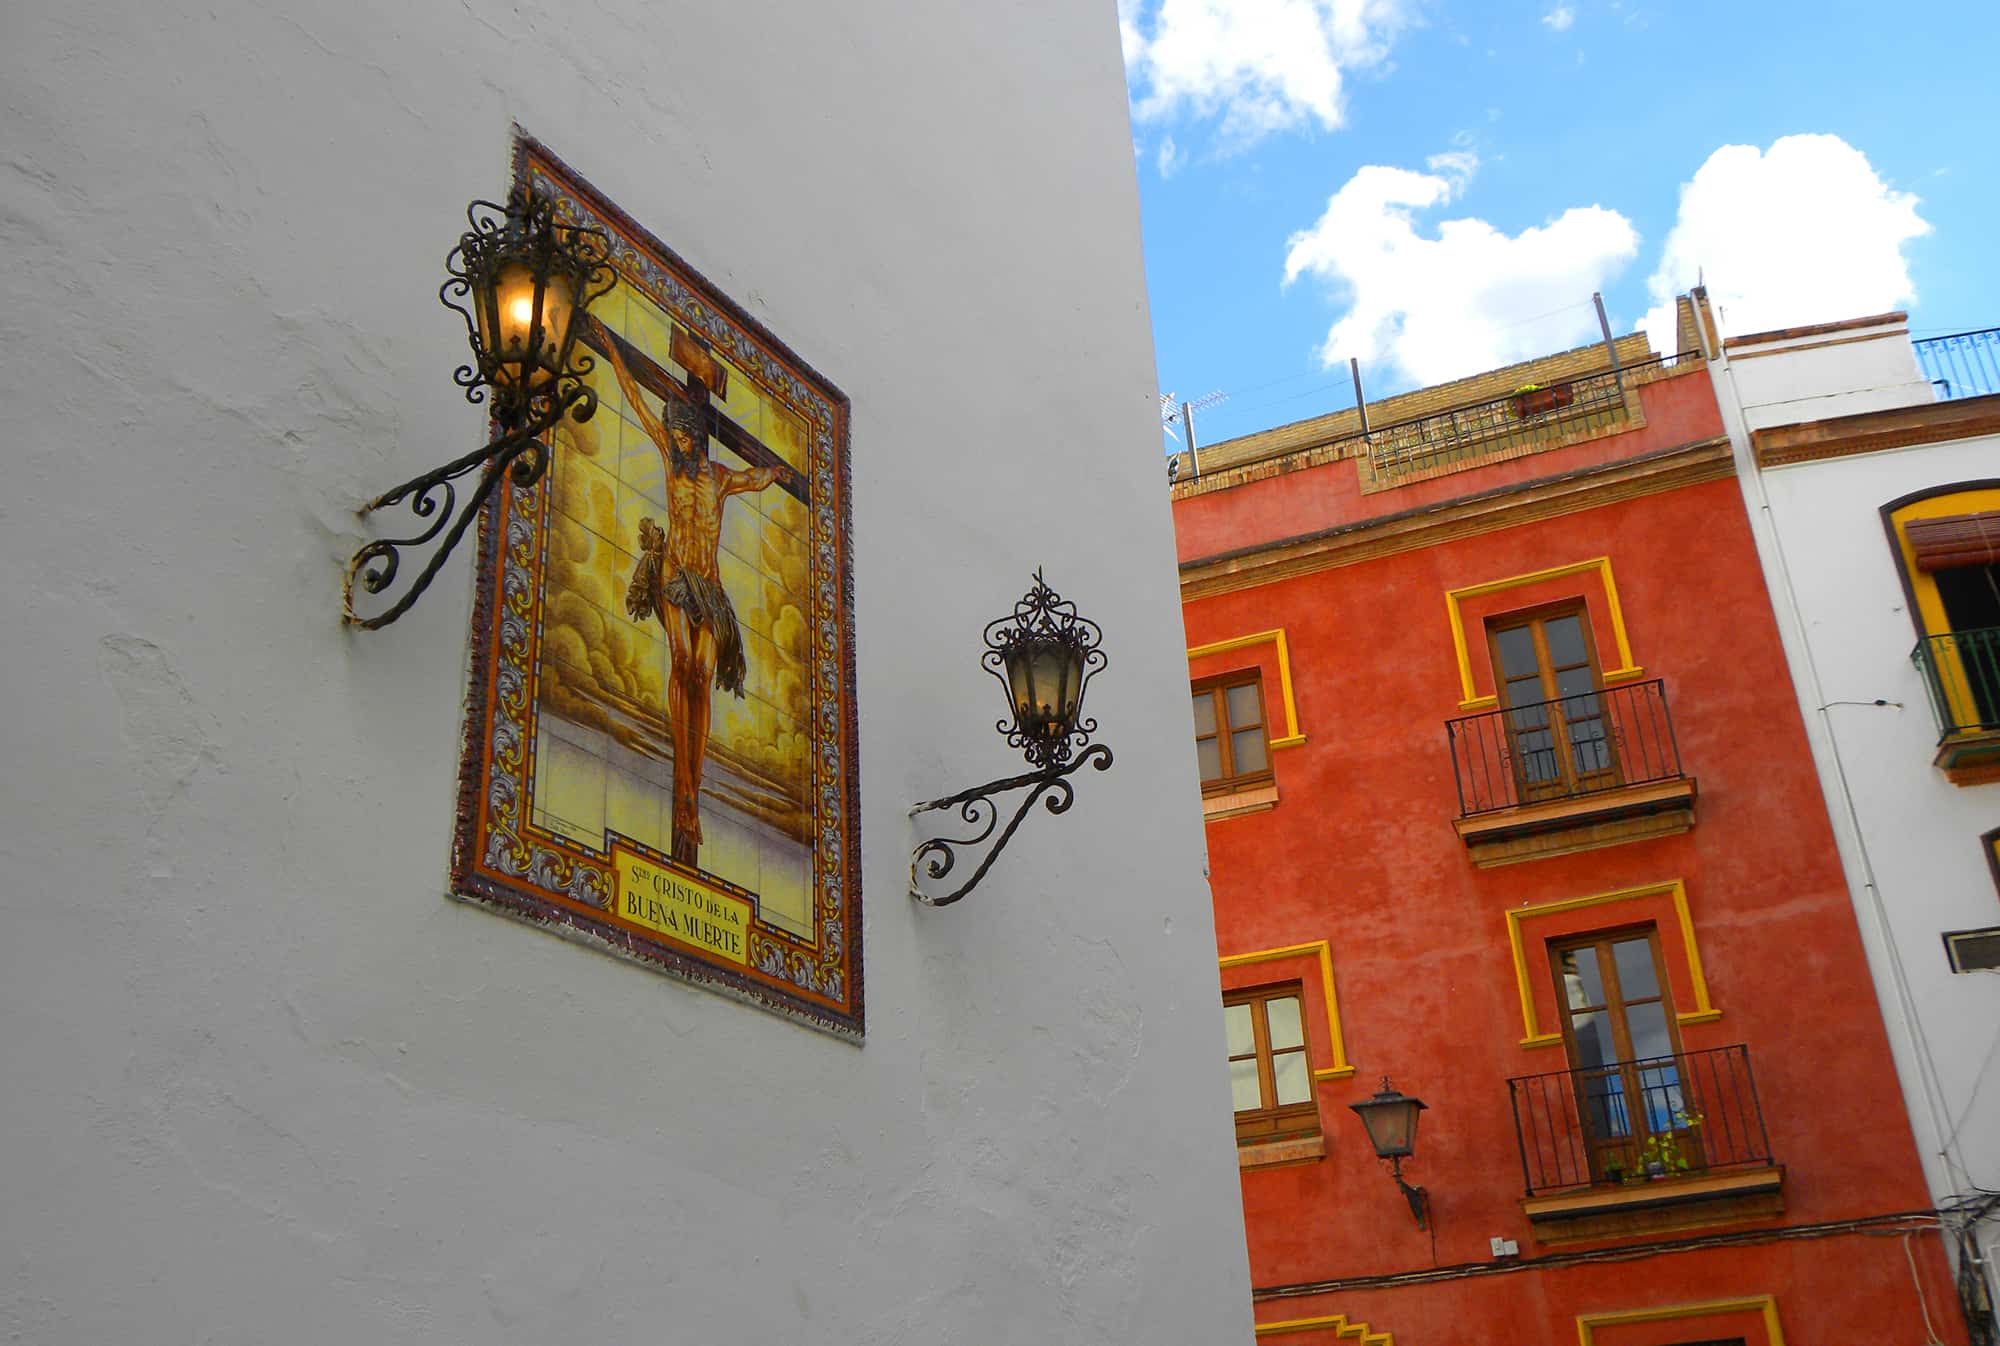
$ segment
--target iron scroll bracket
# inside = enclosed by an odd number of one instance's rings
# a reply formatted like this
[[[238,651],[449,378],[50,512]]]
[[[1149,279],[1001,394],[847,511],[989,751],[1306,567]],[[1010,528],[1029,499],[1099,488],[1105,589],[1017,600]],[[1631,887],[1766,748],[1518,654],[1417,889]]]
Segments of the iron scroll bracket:
[[[431,523],[422,531],[409,537],[378,539],[362,546],[350,560],[343,577],[343,613],[346,624],[373,631],[394,622],[422,596],[462,538],[500,480],[510,470],[515,486],[532,487],[547,469],[552,451],[542,437],[565,419],[585,422],[596,412],[596,393],[580,382],[571,382],[557,395],[542,400],[539,409],[523,423],[502,433],[483,447],[401,484],[366,504],[357,513],[362,516],[408,500],[412,514]],[[378,594],[395,583],[405,548],[423,547],[442,535],[442,540],[406,592],[382,613],[365,618],[356,613],[353,602],[356,579],[368,594]],[[481,474],[462,510],[454,512],[458,492],[452,483],[476,471]]]
[[[1112,765],[1112,751],[1102,743],[1090,745],[1065,764],[998,780],[913,806],[909,816],[955,807],[965,823],[980,830],[970,837],[936,837],[921,842],[912,853],[910,895],[928,906],[951,905],[967,895],[984,877],[1038,799],[1050,814],[1063,814],[1074,801],[1074,788],[1067,778],[1087,764],[1102,772]],[[981,846],[994,836],[1002,812],[993,797],[1024,788],[1028,791],[964,885],[940,897],[924,892],[923,881],[943,879],[959,863],[960,852]]]

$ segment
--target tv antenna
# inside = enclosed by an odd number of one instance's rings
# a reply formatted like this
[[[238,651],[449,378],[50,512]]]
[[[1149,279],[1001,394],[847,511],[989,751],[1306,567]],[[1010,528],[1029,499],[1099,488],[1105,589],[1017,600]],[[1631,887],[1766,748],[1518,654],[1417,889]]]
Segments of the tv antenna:
[[[1177,401],[1176,394],[1170,392],[1159,395],[1163,431],[1170,440],[1174,439],[1173,428],[1176,419],[1180,422],[1184,449],[1188,457],[1193,479],[1199,479],[1199,465],[1193,427],[1193,413],[1225,401],[1230,394],[1218,390],[1190,401]],[[1177,453],[1169,464],[1169,482],[1178,479],[1180,462]]]

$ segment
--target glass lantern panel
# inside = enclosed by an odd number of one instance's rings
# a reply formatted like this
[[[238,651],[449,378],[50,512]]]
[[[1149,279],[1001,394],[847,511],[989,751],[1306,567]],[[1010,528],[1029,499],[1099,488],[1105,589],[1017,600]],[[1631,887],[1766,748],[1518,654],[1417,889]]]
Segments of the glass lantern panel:
[[[1390,1155],[1409,1152],[1416,1109],[1407,1102],[1389,1106],[1373,1107],[1365,1116],[1365,1123],[1373,1146],[1379,1155]]]

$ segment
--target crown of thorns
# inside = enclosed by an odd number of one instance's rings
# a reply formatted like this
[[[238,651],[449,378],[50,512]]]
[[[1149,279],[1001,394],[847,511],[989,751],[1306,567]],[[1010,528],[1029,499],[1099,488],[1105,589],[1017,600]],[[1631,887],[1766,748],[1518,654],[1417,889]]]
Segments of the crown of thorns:
[[[669,430],[682,432],[697,438],[701,437],[706,427],[705,411],[689,402],[675,398],[667,400],[663,408],[663,422]]]

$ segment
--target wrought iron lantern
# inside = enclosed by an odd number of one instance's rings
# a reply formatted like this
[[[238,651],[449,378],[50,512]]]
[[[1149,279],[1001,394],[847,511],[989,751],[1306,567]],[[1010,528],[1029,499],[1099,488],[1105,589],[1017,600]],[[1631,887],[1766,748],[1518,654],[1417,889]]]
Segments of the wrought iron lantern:
[[[1400,1171],[1401,1162],[1413,1154],[1419,1113],[1428,1107],[1420,1099],[1405,1095],[1394,1089],[1385,1075],[1381,1089],[1370,1099],[1348,1105],[1362,1120],[1377,1158],[1390,1161],[1394,1180],[1407,1201],[1420,1229],[1425,1224],[1428,1201],[1424,1187],[1408,1185]]]
[[[958,901],[981,881],[1038,798],[1052,815],[1067,811],[1075,794],[1068,777],[1087,764],[1102,772],[1113,762],[1109,746],[1091,741],[1098,722],[1081,714],[1089,680],[1109,662],[1101,647],[1101,628],[1048,586],[1038,568],[1032,586],[1009,613],[985,627],[982,666],[999,681],[1006,694],[1009,714],[994,726],[1025,758],[1033,770],[914,806],[911,815],[956,807],[962,820],[980,831],[966,838],[932,838],[919,844],[912,855],[911,896],[928,905],[941,906]],[[985,845],[999,827],[1000,811],[992,796],[1018,789],[1029,790],[966,883],[943,896],[926,891],[924,880],[944,879],[957,865],[960,850]]]
[[[468,228],[448,257],[439,300],[465,318],[473,359],[453,374],[470,403],[488,403],[498,432],[483,448],[440,466],[372,500],[359,512],[363,514],[408,500],[413,513],[430,524],[416,536],[368,542],[351,559],[344,580],[344,612],[347,623],[372,630],[395,621],[423,594],[505,472],[520,487],[535,484],[548,464],[543,437],[564,419],[586,422],[596,411],[596,395],[584,381],[595,360],[576,346],[590,305],[616,285],[608,238],[601,230],[562,221],[552,199],[518,187],[504,206],[481,200],[467,207]],[[380,594],[396,580],[404,548],[426,545],[444,537],[407,591],[383,612],[363,618],[353,606],[355,579],[368,594]],[[462,511],[455,512],[456,480],[475,472],[481,474]]]

